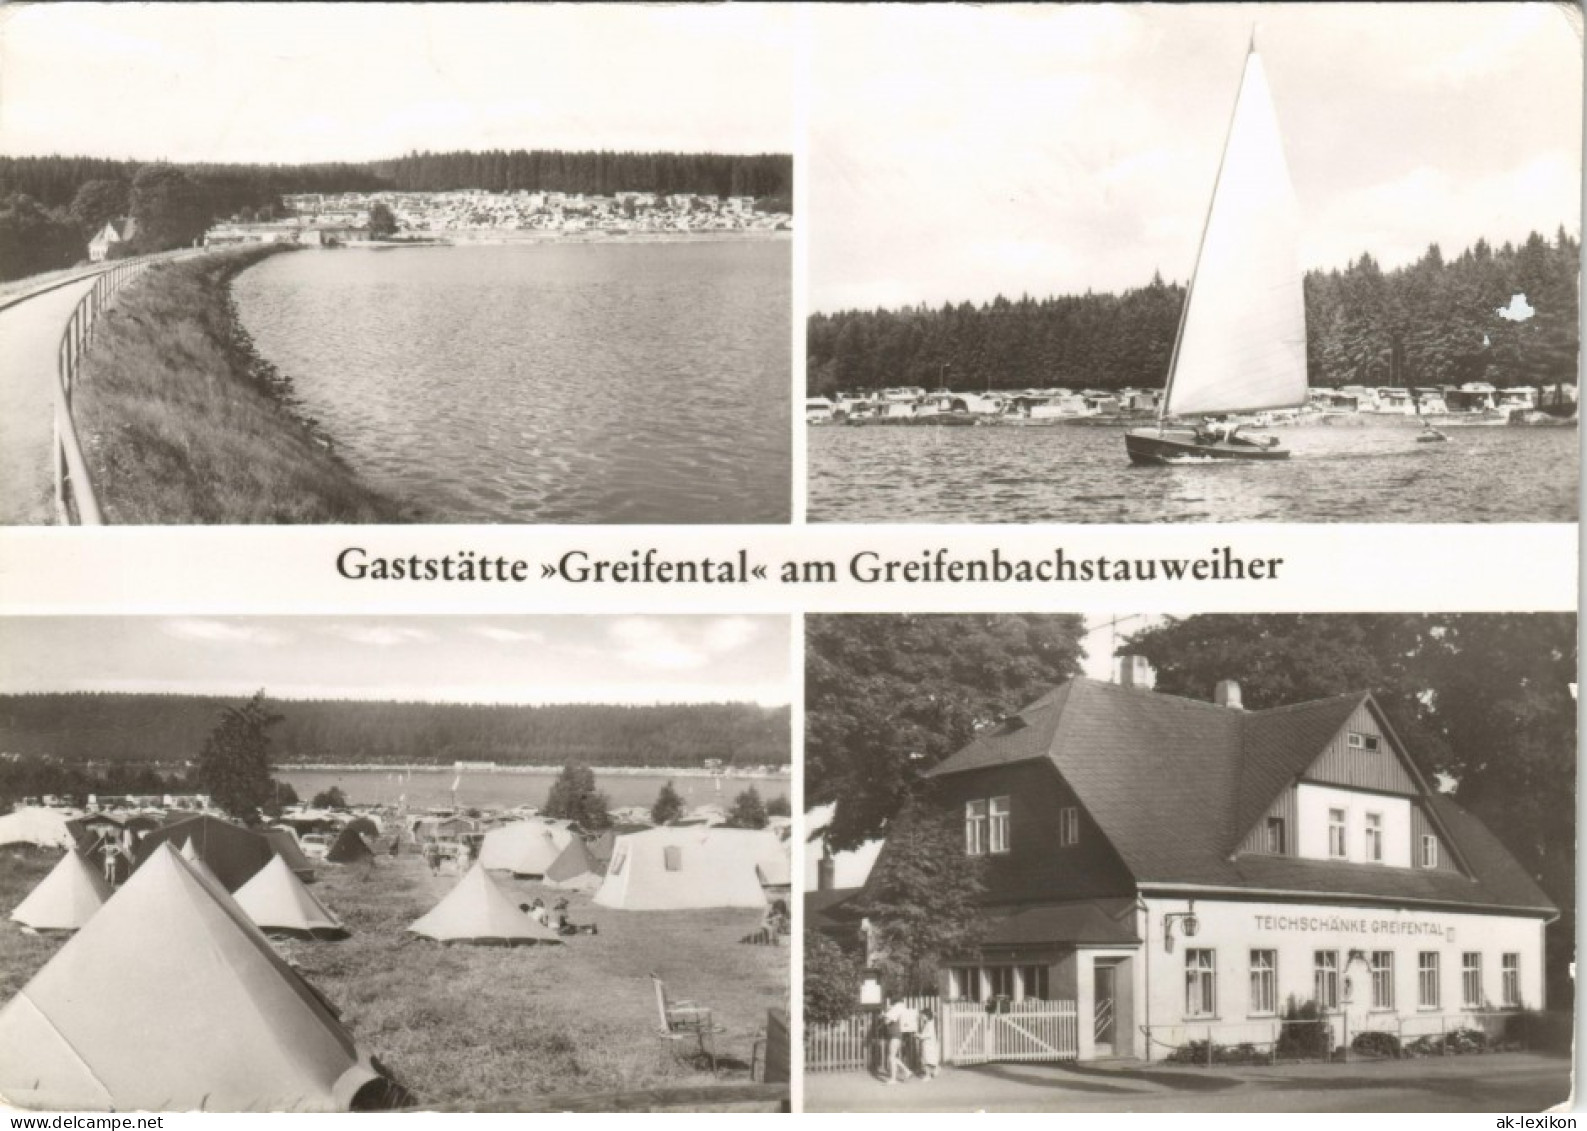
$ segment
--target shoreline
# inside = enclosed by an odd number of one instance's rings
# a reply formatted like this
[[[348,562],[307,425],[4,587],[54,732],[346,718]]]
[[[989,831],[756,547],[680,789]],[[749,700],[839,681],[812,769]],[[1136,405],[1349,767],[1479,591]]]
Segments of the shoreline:
[[[333,250],[392,250],[396,249],[471,246],[503,246],[519,244],[672,244],[792,241],[792,230],[732,230],[689,232],[553,232],[481,229],[476,232],[451,232],[417,236],[411,239],[370,240],[344,244]]]
[[[562,765],[515,765],[469,766],[459,769],[455,766],[428,764],[387,765],[369,764],[316,764],[279,764],[271,768],[273,774],[287,774],[295,772],[344,773],[433,773],[438,775],[455,774],[508,774],[529,776],[561,774]],[[781,780],[791,779],[792,767],[742,769],[732,768],[719,772],[703,767],[594,767],[588,767],[596,776],[623,777],[663,777],[696,778],[724,777]]]
[[[289,380],[260,355],[237,315],[230,283],[247,268],[288,248],[270,246],[212,253],[155,268],[122,294],[106,316],[87,356],[76,411],[91,475],[108,521],[115,524],[373,523],[412,520],[412,508],[370,487],[335,451],[334,442],[296,400]]]

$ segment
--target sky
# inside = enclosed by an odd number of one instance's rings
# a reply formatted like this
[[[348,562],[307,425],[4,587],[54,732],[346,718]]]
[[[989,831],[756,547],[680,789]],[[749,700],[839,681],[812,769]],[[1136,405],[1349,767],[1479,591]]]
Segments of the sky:
[[[772,7],[371,4],[50,4],[0,6],[0,151],[12,155],[56,153],[172,161],[306,162],[389,158],[413,149],[554,148],[786,153],[792,151],[793,87],[789,13]]]
[[[332,698],[533,704],[582,702],[615,703],[753,702],[772,707],[790,703],[790,629],[786,616],[347,617],[49,617],[0,618],[0,693],[67,691],[206,694],[245,697],[263,687],[272,699]]]
[[[1367,250],[1388,269],[1413,261],[1434,241],[1451,256],[1483,236],[1496,246],[1536,230],[1580,232],[1583,38],[1580,12],[1553,4],[1168,5],[1052,7],[833,7],[815,13],[809,144],[811,304],[814,311],[1112,290],[1189,277],[1253,25],[1267,71],[1301,210],[1304,267],[1342,268]]]

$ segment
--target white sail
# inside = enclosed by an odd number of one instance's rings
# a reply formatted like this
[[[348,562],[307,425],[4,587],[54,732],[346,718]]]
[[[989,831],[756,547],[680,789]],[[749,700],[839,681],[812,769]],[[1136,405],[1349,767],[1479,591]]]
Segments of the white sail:
[[[1307,402],[1307,388],[1303,284],[1298,252],[1299,234],[1298,206],[1284,157],[1278,123],[1262,62],[1253,48],[1248,57],[1183,319],[1163,411],[1165,415],[1213,414],[1298,406]]]

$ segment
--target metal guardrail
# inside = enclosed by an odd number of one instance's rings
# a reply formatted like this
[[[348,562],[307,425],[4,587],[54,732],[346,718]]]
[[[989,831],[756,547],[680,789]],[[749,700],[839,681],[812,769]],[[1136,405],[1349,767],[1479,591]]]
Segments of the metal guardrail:
[[[187,248],[120,261],[98,275],[93,286],[75,306],[60,339],[57,352],[57,380],[54,390],[54,431],[52,454],[55,504],[62,521],[67,524],[102,525],[104,521],[86,465],[72,410],[73,393],[99,317],[108,309],[115,294],[155,263],[166,262],[196,254]]]

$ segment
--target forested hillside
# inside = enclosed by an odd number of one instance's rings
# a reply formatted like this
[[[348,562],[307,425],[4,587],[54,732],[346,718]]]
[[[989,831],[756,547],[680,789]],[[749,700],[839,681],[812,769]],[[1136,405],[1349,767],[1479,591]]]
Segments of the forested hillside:
[[[561,764],[571,761],[603,766],[698,766],[710,758],[739,765],[788,764],[790,741],[788,709],[739,704],[498,706],[366,701],[270,701],[284,721],[270,731],[275,764],[294,762],[413,764],[450,764],[455,761],[493,761],[505,764]],[[174,767],[196,757],[228,700],[214,697],[78,693],[0,696],[0,754],[52,758],[71,763],[159,764]]]
[[[110,219],[131,215],[138,219],[140,234],[123,252],[155,251],[189,243],[216,219],[243,213],[269,217],[278,214],[282,194],[479,189],[499,192],[523,189],[601,194],[623,191],[771,198],[778,211],[791,211],[792,157],[778,154],[753,155],[539,150],[495,150],[483,152],[414,153],[388,161],[299,165],[173,164],[66,156],[0,157],[0,279],[17,278],[69,265],[85,258],[87,241]]]
[[[1309,272],[1305,279],[1309,378],[1311,386],[1414,384],[1439,385],[1485,380],[1501,386],[1574,382],[1576,373],[1579,243],[1561,228],[1552,243],[1535,232],[1518,247],[1507,243],[1497,250],[1482,241],[1448,261],[1435,244],[1416,264],[1386,272],[1366,253],[1343,270]],[[1145,287],[1124,292],[1010,300],[1002,296],[986,304],[815,314],[808,322],[807,388],[811,396],[906,385],[966,391],[1058,387],[1110,389],[1164,385],[1184,294],[1183,287],[1156,278]],[[1511,312],[1512,295],[1524,294],[1532,314],[1518,321],[1497,312]]]

